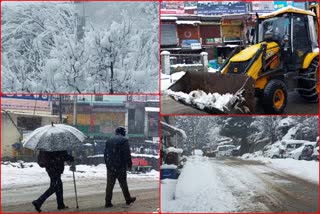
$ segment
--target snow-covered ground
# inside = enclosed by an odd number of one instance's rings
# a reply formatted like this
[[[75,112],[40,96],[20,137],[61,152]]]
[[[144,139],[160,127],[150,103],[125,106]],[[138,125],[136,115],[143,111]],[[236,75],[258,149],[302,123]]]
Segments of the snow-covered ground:
[[[22,187],[49,183],[49,178],[44,168],[39,167],[38,163],[23,163],[22,165],[18,163],[1,164],[1,177],[2,189],[13,188],[17,188]],[[86,180],[98,178],[106,178],[106,169],[105,164],[101,164],[96,166],[84,165],[77,165],[75,175],[77,180]],[[159,171],[151,170],[150,172],[143,174],[134,174],[128,173],[128,179],[137,178],[159,180]],[[66,166],[62,178],[63,181],[71,181],[73,178],[71,170],[70,172],[68,166]],[[20,168],[23,166],[25,168]]]
[[[178,180],[178,181],[167,179],[161,181],[162,211],[167,212],[187,212],[212,211],[216,212],[231,211],[235,211],[235,201],[230,191],[228,191],[223,183],[224,181],[219,179],[217,175],[217,171],[215,171],[210,162],[203,160],[207,158],[199,156],[194,156],[189,159],[184,167]]]
[[[245,160],[257,160],[262,162],[271,167],[282,171],[286,173],[309,181],[318,184],[319,180],[319,162],[313,161],[297,160],[289,158],[285,159],[273,159],[253,154],[244,154],[244,155],[240,157]]]
[[[273,163],[271,159],[254,159],[255,161],[240,158],[232,159],[219,159],[204,157],[196,155],[189,157],[177,180],[165,179],[161,181],[161,204],[162,212],[265,212],[286,210],[287,211],[304,211],[317,210],[317,199],[308,199],[307,205],[304,198],[315,197],[318,193],[317,187],[318,177],[318,170],[317,163],[313,162],[301,162],[293,160],[277,160]],[[298,174],[304,179],[314,182],[314,184],[307,181],[297,179]],[[280,162],[284,161],[286,164]]]

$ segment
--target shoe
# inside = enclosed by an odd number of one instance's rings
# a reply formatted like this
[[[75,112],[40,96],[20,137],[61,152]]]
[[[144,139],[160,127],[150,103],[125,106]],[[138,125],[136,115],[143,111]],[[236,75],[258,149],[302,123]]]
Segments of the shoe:
[[[110,203],[106,203],[105,206],[105,208],[109,208],[113,207],[113,205],[110,201]]]
[[[128,200],[126,200],[126,204],[129,205],[134,202],[135,202],[136,198],[137,197],[132,197]]]
[[[33,205],[37,211],[38,212],[40,213],[41,211],[40,207],[42,206],[38,205],[36,201],[35,200],[33,201],[32,202]]]
[[[70,207],[63,205],[65,206],[58,207],[58,210],[67,209]]]

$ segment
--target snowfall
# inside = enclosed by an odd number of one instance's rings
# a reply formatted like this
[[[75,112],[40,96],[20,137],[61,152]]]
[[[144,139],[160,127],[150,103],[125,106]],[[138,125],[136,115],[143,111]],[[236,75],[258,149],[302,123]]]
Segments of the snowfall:
[[[179,91],[173,91],[169,89],[168,88],[177,81],[184,76],[185,72],[181,71],[183,72],[179,72],[171,74],[172,75],[161,74],[161,89],[163,94],[168,95],[172,97],[177,101],[181,100],[188,104],[191,104],[196,106],[200,109],[202,110],[207,107],[220,109],[221,111],[225,110],[223,108],[225,107],[227,103],[231,100],[234,95],[229,93],[225,94],[213,93],[207,93],[201,90],[196,90],[189,92],[191,93],[186,93]],[[215,72],[215,70],[211,71],[212,70],[208,71]]]
[[[240,210],[246,210],[248,206],[264,206],[255,204],[246,198],[254,196],[258,192],[263,193],[267,190],[268,186],[259,179],[256,174],[271,173],[279,170],[284,173],[318,184],[319,176],[319,166],[318,162],[312,161],[300,161],[292,159],[272,159],[259,156],[252,154],[245,154],[237,160],[254,160],[262,162],[266,164],[262,166],[233,167],[213,158],[203,157],[200,153],[189,157],[184,166],[178,179],[167,179],[161,180],[161,202],[162,212],[236,212]],[[247,195],[244,197],[236,197],[240,195]],[[276,182],[288,182],[280,180]]]
[[[2,162],[1,169],[1,177],[2,189],[16,188],[35,185],[45,184],[49,184],[49,178],[44,168],[41,168],[37,163],[33,162],[14,162]],[[96,166],[92,165],[77,165],[75,174],[76,180],[81,181],[81,180],[98,179],[106,179],[106,168],[105,164],[100,164]],[[151,171],[147,173],[135,174],[128,173],[128,179],[146,179],[159,180],[159,172],[155,170],[151,170]],[[62,181],[73,181],[72,171],[70,171],[67,165],[62,176]]]

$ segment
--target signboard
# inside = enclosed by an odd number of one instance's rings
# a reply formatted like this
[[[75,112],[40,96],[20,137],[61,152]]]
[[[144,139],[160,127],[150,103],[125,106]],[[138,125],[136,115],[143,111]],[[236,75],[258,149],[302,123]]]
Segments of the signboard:
[[[1,107],[2,109],[20,112],[40,113],[51,114],[52,111],[51,98],[45,95],[2,95],[1,103]]]
[[[182,1],[175,1],[171,2],[167,1],[168,2],[162,2],[161,4],[161,8],[160,13],[163,14],[184,14],[185,12],[184,6],[184,2]]]
[[[274,10],[279,10],[280,9],[288,6],[288,2],[286,1],[274,1]]]
[[[217,1],[215,2],[199,1],[197,5],[198,14],[201,15],[214,15],[229,14],[233,14],[246,13],[247,11],[247,7],[245,2],[230,1],[226,2],[219,2]]]
[[[252,10],[253,12],[262,13],[266,13],[273,12],[274,10],[274,2],[272,1],[262,2],[264,1],[252,1]]]

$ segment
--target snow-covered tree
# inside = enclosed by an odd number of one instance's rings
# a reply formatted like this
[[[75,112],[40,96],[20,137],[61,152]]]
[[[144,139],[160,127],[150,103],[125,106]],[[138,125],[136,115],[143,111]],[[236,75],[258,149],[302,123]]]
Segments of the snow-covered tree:
[[[110,24],[102,25],[95,25],[89,22],[84,27],[83,35],[79,39],[77,32],[81,26],[77,23],[80,19],[77,14],[78,10],[74,2],[11,2],[3,3],[2,18],[2,53],[3,59],[2,68],[3,73],[2,91],[7,92],[97,92],[101,93],[158,92],[158,2],[144,2],[134,3],[135,7],[129,13],[124,10],[122,6],[134,5],[130,2],[118,3],[104,3],[113,5],[120,16],[111,20],[105,20]],[[100,15],[107,15],[99,13],[99,18],[105,19]]]
[[[55,35],[68,34],[70,30],[75,24],[74,7],[72,3],[42,2],[38,2],[12,3],[8,2],[3,4],[2,17],[2,53],[8,62],[2,64],[3,69],[3,91],[42,92],[48,90],[48,85],[43,82],[47,80],[43,78],[48,75],[44,72],[46,69],[46,64],[52,49],[55,45],[54,40]]]

